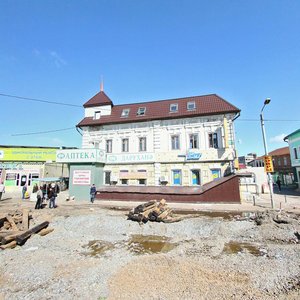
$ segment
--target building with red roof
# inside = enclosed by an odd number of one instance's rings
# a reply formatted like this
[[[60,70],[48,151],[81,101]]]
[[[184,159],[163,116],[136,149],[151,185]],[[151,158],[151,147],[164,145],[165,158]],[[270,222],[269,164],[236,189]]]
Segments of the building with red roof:
[[[117,105],[102,90],[83,104],[84,110],[84,118],[76,125],[82,132],[82,149],[92,148],[99,149],[105,153],[103,167],[103,174],[97,186],[114,184],[121,185],[148,185],[152,186],[161,185],[187,186],[200,185],[216,179],[232,172],[235,158],[234,120],[239,116],[240,110],[236,107],[221,97],[215,94],[188,97]]]

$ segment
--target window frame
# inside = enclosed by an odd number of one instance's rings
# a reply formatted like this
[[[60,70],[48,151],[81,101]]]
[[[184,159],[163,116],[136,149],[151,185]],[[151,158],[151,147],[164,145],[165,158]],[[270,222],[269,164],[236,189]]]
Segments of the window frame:
[[[145,137],[139,137],[139,152],[146,152],[147,150],[147,138]]]
[[[191,169],[191,185],[194,186],[201,186],[201,170],[199,169]],[[199,182],[198,184],[194,184],[193,181],[193,172],[198,172],[199,178],[198,176]]]
[[[217,148],[219,148],[218,133],[216,132],[211,132],[211,134],[210,132],[208,136],[209,142],[209,148],[219,149]],[[216,140],[216,145],[215,143]]]
[[[108,171],[104,171],[104,185],[111,185],[111,176],[112,172],[107,170]],[[109,181],[108,184],[106,180],[107,178],[107,174],[109,174]]]
[[[121,118],[127,118],[129,116],[130,110],[129,108],[124,108],[126,109],[123,109],[121,114]]]
[[[298,159],[298,152],[296,147],[292,148],[294,149],[294,159]]]
[[[172,172],[172,185],[177,186],[181,186],[182,184],[182,170],[180,169],[173,169]],[[175,173],[178,173],[179,175],[179,181],[180,181],[179,183],[175,183]]]
[[[112,139],[107,139],[106,142],[106,153],[112,153],[112,145],[113,147],[112,143]]]
[[[101,118],[101,111],[94,111],[94,113],[93,120],[97,120]]]
[[[170,113],[174,113],[178,112],[178,103],[171,103],[169,109]],[[175,109],[172,109],[172,107],[175,107]]]
[[[146,107],[139,107],[137,113],[138,116],[142,116],[146,114]]]
[[[199,149],[199,134],[195,133],[191,133],[193,134],[189,134],[189,149]],[[196,146],[195,144],[194,146],[195,140],[194,138],[192,142],[193,144],[192,146],[191,143],[191,139],[192,137],[196,137]]]
[[[171,150],[180,150],[180,135],[178,134],[173,134],[175,135],[171,135]],[[176,138],[177,138],[177,143],[178,145],[176,149],[176,147],[172,147],[176,145],[175,142],[173,145],[173,139]]]
[[[120,152],[129,152],[129,138],[122,138],[122,142],[121,149],[122,151]]]
[[[187,102],[187,109],[188,111],[192,111],[196,109],[196,105],[195,101],[191,101]],[[193,104],[193,107],[191,108],[188,106],[190,105]]]

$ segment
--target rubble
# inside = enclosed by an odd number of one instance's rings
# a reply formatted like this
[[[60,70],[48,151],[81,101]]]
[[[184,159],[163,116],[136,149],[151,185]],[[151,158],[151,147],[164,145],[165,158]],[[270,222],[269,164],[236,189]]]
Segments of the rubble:
[[[48,233],[54,230],[53,229],[47,228],[50,222],[45,221],[31,228],[29,223],[33,216],[30,214],[28,209],[24,209],[21,211],[16,211],[0,216],[0,249],[5,250],[3,249],[13,248],[17,245],[22,245],[29,239],[32,234],[38,233],[41,235],[49,234]]]

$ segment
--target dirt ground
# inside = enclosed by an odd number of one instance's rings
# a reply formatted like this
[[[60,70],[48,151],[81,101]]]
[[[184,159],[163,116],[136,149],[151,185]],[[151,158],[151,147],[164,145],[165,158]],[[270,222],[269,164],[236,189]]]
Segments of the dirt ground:
[[[24,208],[31,208],[33,217],[31,226],[48,219],[54,231],[46,236],[35,235],[28,240],[25,245],[0,252],[0,299],[165,299],[300,299],[300,243],[299,239],[300,227],[300,218],[296,211],[272,211],[264,209],[228,212],[202,212],[201,216],[170,224],[148,222],[142,225],[127,219],[126,214],[128,210],[117,207],[106,207],[97,203],[92,204],[60,201],[57,209],[33,210],[34,202],[7,199],[0,202],[0,214]]]

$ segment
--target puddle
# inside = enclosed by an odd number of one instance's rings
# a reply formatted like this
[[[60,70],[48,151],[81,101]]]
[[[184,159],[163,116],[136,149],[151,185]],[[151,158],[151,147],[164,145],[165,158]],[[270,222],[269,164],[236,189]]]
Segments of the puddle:
[[[260,248],[250,243],[246,243],[238,242],[231,241],[231,242],[225,244],[223,249],[223,253],[230,254],[235,254],[240,253],[247,252],[255,256],[263,256],[264,254],[264,252],[259,249]]]
[[[128,250],[135,253],[136,254],[144,254],[161,253],[165,253],[170,251],[175,248],[178,244],[176,243],[171,243],[170,241],[171,239],[167,237],[162,236],[146,235],[132,235],[130,240],[128,242]]]
[[[113,244],[109,242],[98,240],[95,240],[91,241],[86,245],[82,247],[87,248],[87,251],[83,253],[84,255],[89,256],[96,257],[104,255],[108,250],[112,250],[114,248],[114,244]]]

